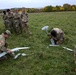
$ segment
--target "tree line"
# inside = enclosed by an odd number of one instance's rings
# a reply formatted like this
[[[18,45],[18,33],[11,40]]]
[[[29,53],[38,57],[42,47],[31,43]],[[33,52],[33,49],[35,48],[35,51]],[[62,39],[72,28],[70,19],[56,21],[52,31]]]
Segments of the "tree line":
[[[46,6],[43,8],[38,9],[36,8],[27,8],[27,12],[47,12],[60,11],[76,11],[76,5],[64,4],[62,5],[64,6],[57,6],[59,5],[55,6],[51,6],[53,5]]]
[[[28,13],[33,13],[36,12],[34,13],[38,12],[36,13],[41,12],[48,12],[61,11],[76,11],[76,5],[72,5],[65,3],[67,4],[63,4],[63,6],[57,6],[59,5],[55,6],[49,5],[42,8],[26,8]],[[19,11],[23,10],[21,9],[23,8],[16,8],[19,9]],[[15,8],[10,8],[14,10]],[[1,10],[0,10],[1,13],[3,11]]]

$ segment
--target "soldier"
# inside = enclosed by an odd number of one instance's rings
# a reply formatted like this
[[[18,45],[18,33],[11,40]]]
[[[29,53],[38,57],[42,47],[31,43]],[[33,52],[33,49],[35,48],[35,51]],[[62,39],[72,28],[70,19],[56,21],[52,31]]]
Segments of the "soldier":
[[[74,51],[74,53],[75,63],[76,65],[76,45]]]
[[[7,18],[6,11],[3,11],[3,17],[5,28],[8,29],[8,22]]]
[[[13,14],[10,9],[7,9],[7,18],[9,22],[8,24],[9,28],[8,28],[12,33],[13,27]]]
[[[75,66],[76,64],[76,47],[75,45],[74,52],[74,60]],[[76,66],[75,67],[75,73],[76,71]]]
[[[29,34],[32,34],[30,31],[28,23],[28,15],[25,9],[26,8],[22,8],[21,19],[22,21],[23,31],[25,31],[24,28],[25,26],[27,29]]]
[[[53,44],[57,44],[57,45],[62,43],[64,39],[64,32],[60,29],[59,28],[53,28],[50,33],[48,33],[48,35],[50,38],[52,43],[53,42]],[[54,42],[53,41],[54,41]]]
[[[14,29],[16,33],[22,32],[22,28],[21,21],[21,16],[18,11],[17,8],[14,12]]]
[[[9,50],[11,49],[8,49],[6,43],[6,39],[10,36],[11,32],[8,30],[5,31],[5,32],[0,35],[0,53],[5,52],[9,53],[10,54],[14,53],[13,52]],[[3,56],[5,57],[0,58],[0,60],[3,58],[3,59],[8,57],[5,56]]]

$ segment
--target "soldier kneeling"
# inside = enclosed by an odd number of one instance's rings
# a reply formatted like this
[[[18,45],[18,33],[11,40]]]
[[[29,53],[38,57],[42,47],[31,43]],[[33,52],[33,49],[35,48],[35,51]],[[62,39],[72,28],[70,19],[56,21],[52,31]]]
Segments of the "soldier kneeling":
[[[5,32],[0,35],[0,53],[5,52],[6,52],[11,55],[14,56],[13,52],[9,49],[7,47],[6,39],[10,36],[11,32],[8,30],[5,31]],[[0,60],[6,59],[8,57],[4,56],[2,57],[0,57]]]
[[[48,35],[50,38],[51,43],[54,45],[58,45],[62,43],[64,39],[64,33],[61,29],[57,28],[53,28],[49,34],[48,32]]]

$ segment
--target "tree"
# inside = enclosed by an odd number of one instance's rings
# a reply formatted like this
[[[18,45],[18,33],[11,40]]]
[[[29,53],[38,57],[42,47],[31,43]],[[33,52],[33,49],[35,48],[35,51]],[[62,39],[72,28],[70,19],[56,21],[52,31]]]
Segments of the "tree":
[[[64,7],[61,6],[60,9],[60,11],[64,11]]]
[[[60,7],[62,6],[56,6],[58,12],[59,10],[60,12]]]
[[[74,5],[71,6],[71,7],[74,12],[76,10],[76,6]]]
[[[65,11],[70,11],[71,9],[71,5],[69,4],[64,4],[63,6]]]
[[[49,12],[52,11],[52,6],[45,6],[44,9],[45,12]]]
[[[57,11],[57,8],[56,7],[52,7],[52,11]]]

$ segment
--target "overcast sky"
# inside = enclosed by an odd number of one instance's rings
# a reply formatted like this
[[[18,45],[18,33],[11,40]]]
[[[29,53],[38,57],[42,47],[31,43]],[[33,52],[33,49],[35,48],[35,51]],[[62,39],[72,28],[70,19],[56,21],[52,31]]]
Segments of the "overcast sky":
[[[12,8],[19,7],[33,8],[39,8],[44,7],[48,5],[56,6],[57,5],[61,5],[61,6],[66,3],[71,4],[69,5],[74,5],[72,4],[76,5],[76,0],[0,0],[0,9]]]

